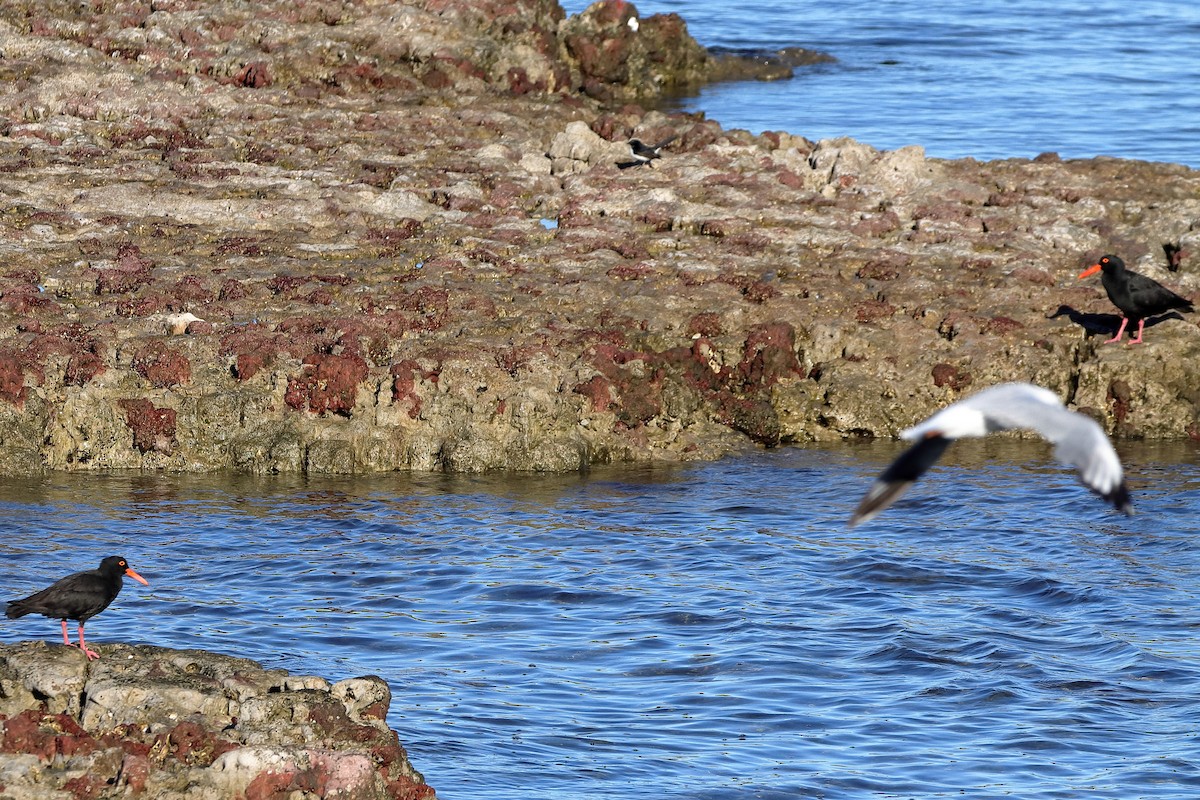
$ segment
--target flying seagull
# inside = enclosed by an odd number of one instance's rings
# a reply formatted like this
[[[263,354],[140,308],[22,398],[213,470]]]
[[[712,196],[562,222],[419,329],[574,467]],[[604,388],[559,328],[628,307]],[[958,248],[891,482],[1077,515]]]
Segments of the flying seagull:
[[[917,442],[897,458],[876,480],[851,517],[850,526],[870,519],[890,505],[937,461],[952,440],[967,436],[983,436],[993,432],[1012,429],[1030,429],[1055,445],[1054,455],[1063,463],[1075,467],[1083,484],[1123,513],[1132,514],[1132,507],[1119,458],[1101,427],[1092,418],[1066,408],[1054,393],[1044,388],[1029,383],[1006,383],[989,388],[943,409],[919,424],[901,432],[901,438]]]

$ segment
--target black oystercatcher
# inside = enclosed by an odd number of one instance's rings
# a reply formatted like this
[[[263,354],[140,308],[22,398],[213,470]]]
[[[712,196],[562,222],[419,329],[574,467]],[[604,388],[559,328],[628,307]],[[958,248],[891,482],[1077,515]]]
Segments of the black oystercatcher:
[[[1153,280],[1145,276],[1127,269],[1122,259],[1114,255],[1106,255],[1079,275],[1080,280],[1102,270],[1102,283],[1111,302],[1122,312],[1123,318],[1116,335],[1104,343],[1120,341],[1129,321],[1136,319],[1138,326],[1136,338],[1129,340],[1129,344],[1141,343],[1145,319],[1175,309],[1189,312],[1193,311],[1192,303]]]
[[[631,139],[629,143],[633,160],[616,164],[618,168],[623,169],[650,163],[654,159],[661,158],[661,149],[678,138],[678,134],[674,134],[653,145],[648,145],[637,139]]]
[[[1032,430],[1055,445],[1054,455],[1061,461],[1076,468],[1084,485],[1128,515],[1132,510],[1121,464],[1109,440],[1099,425],[1089,417],[1066,408],[1055,394],[1044,388],[1026,383],[1006,383],[989,388],[943,409],[919,424],[900,433],[901,438],[918,442],[897,458],[880,476],[858,506],[850,520],[850,526],[871,518],[889,506],[939,458],[952,440],[967,436],[983,436],[992,432],[1019,428]]]
[[[68,638],[67,619],[78,621],[79,647],[89,660],[99,658],[99,654],[87,648],[84,638],[84,623],[108,607],[118,595],[123,585],[123,576],[127,575],[146,586],[150,584],[130,567],[124,557],[110,556],[104,558],[97,569],[78,572],[61,579],[47,588],[24,599],[11,601],[6,606],[6,617],[13,619],[32,613],[39,613],[47,617],[61,619],[64,644],[74,647]]]

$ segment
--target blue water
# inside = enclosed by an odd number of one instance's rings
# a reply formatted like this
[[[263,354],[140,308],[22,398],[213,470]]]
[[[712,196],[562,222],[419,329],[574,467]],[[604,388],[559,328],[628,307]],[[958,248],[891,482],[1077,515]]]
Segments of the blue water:
[[[694,37],[707,47],[774,50],[795,46],[830,53],[838,63],[799,68],[792,80],[715,85],[681,104],[686,110],[701,111],[729,128],[788,131],[814,140],[847,135],[885,150],[919,143],[931,157],[995,159],[1057,152],[1065,158],[1103,155],[1200,165],[1200,4],[1188,0],[1130,3],[1117,0],[1047,2],[1036,0],[920,2],[916,0],[863,0],[803,3],[772,0],[643,0],[635,4],[642,16],[669,11],[682,15]],[[562,3],[567,12],[576,14],[589,4],[582,0]]]
[[[112,553],[125,555],[152,585],[128,584],[116,603],[87,626],[93,647],[117,640],[219,651],[330,679],[378,673],[395,692],[389,720],[442,800],[571,800],[602,797],[700,798],[1188,798],[1200,797],[1200,458],[1193,446],[1121,443],[1139,515],[1120,517],[1082,489],[1036,442],[957,443],[937,469],[877,520],[849,531],[843,525],[855,502],[898,447],[892,443],[769,452],[679,468],[611,468],[580,476],[382,476],[366,478],[212,478],[126,474],[62,475],[0,482],[0,551],[8,563],[0,593],[15,598]],[[2,641],[59,637],[55,621],[28,617],[0,626]]]

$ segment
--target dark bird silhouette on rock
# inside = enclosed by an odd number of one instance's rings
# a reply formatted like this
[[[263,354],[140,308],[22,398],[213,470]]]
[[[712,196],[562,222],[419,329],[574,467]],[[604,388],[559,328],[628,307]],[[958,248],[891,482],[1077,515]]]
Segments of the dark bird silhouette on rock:
[[[1120,340],[1129,322],[1136,319],[1138,325],[1137,336],[1129,340],[1129,344],[1141,343],[1146,319],[1176,309],[1188,312],[1194,311],[1192,303],[1148,277],[1127,269],[1122,259],[1114,255],[1105,255],[1097,263],[1080,273],[1079,278],[1084,278],[1102,271],[1102,283],[1111,302],[1122,312],[1123,318],[1115,336],[1104,343],[1116,342]]]
[[[1072,322],[1082,328],[1089,333],[1110,333],[1119,323],[1122,317],[1118,314],[1081,312],[1067,304],[1061,304],[1054,313],[1047,315],[1047,319],[1054,319],[1065,316]]]
[[[78,621],[79,648],[89,660],[99,658],[99,654],[87,647],[84,638],[84,626],[87,621],[107,608],[115,599],[121,590],[126,575],[145,585],[149,585],[147,581],[130,567],[122,556],[105,557],[97,569],[78,572],[63,578],[46,588],[26,598],[8,602],[5,615],[12,620],[33,612],[61,620],[64,645],[73,646],[68,635],[67,620]]]

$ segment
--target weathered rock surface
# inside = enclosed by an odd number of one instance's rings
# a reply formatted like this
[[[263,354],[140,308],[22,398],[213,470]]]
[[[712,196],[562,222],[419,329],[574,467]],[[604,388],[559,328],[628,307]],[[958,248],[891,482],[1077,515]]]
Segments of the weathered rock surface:
[[[936,161],[914,146],[887,153],[847,139],[813,142],[789,133],[747,134],[694,116],[668,115],[617,102],[711,77],[713,58],[685,37],[676,18],[639,19],[631,4],[609,0],[570,20],[552,0],[383,4],[176,1],[161,3],[12,3],[0,8],[0,255],[0,470],[132,468],[251,471],[574,470],[599,461],[712,458],[739,447],[890,434],[960,394],[1000,380],[1034,380],[1089,409],[1119,436],[1197,436],[1197,332],[1191,319],[1152,326],[1141,346],[1098,345],[1117,318],[1097,282],[1077,283],[1075,273],[1106,251],[1189,296],[1196,290],[1200,174],[1179,166],[1111,160]],[[654,166],[617,170],[631,136],[655,142],[678,133]]]
[[[263,670],[256,662],[200,651],[182,651],[148,646],[104,645],[102,659],[90,663],[77,648],[31,642],[0,647],[0,795],[6,798],[95,798],[124,797],[261,800],[284,797],[355,798],[359,800],[434,800],[434,791],[411,765],[403,748],[385,722],[392,695],[386,683],[375,676],[333,682],[318,677],[289,675],[284,670]]]

